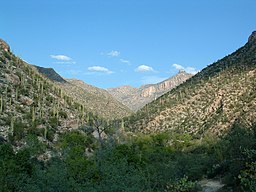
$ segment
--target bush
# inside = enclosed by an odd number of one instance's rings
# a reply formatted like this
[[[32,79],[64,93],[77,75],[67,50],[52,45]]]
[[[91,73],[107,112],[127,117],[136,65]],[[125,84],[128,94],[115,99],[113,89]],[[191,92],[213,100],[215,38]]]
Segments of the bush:
[[[184,177],[175,181],[170,184],[167,185],[167,191],[172,192],[196,192],[200,190],[200,189],[199,185],[195,182],[189,181],[187,176]]]
[[[247,168],[245,170],[241,171],[241,175],[240,173],[239,177],[241,183],[241,187],[243,191],[245,191],[256,192],[256,162],[254,162],[250,164],[247,164]]]

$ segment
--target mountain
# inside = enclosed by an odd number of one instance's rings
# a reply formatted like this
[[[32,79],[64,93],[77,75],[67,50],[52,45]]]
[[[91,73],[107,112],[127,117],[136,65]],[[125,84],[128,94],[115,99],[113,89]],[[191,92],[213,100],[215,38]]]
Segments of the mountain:
[[[91,118],[96,118],[91,109],[65,93],[61,86],[45,77],[33,66],[28,64],[21,59],[17,57],[10,51],[10,47],[2,40],[0,40],[0,136],[0,140],[19,141],[29,134],[35,135],[45,140],[53,141],[57,138],[59,133],[75,129],[89,122]],[[54,78],[63,81],[61,78],[54,74],[52,69],[47,69]]]
[[[80,80],[74,79],[65,79],[60,76],[54,69],[50,68],[46,68],[35,66],[39,73],[43,74],[47,78],[60,86],[67,95],[75,99],[84,105],[87,110],[100,116],[109,119],[119,119],[129,115],[131,115],[132,111],[130,109],[119,102],[105,90],[89,85],[84,82]]]
[[[38,66],[35,66],[39,73],[43,74],[44,76],[53,81],[62,83],[66,83],[65,79],[60,76],[53,68],[46,68]]]
[[[152,84],[144,85],[139,88],[134,88],[130,86],[123,86],[115,88],[111,88],[107,90],[110,94],[111,94],[119,101],[134,111],[136,111],[165,93],[169,91],[182,83],[191,77],[192,77],[192,74],[189,74],[184,71],[181,70],[178,74],[166,80],[156,84]]]
[[[122,104],[118,101],[111,95],[105,90],[87,84],[80,80],[74,79],[64,79],[68,82],[59,84],[65,91],[71,97],[76,99],[86,107],[89,111],[93,111],[96,114],[105,118],[109,119],[113,119],[122,118],[124,117],[132,114],[132,112],[129,108]]]
[[[198,136],[209,132],[219,135],[223,134],[233,125],[237,123],[241,124],[246,127],[250,127],[255,122],[256,112],[255,108],[256,106],[256,32],[253,32],[248,41],[244,46],[233,53],[210,65],[184,83],[144,107],[128,119],[126,125],[130,130],[139,131],[147,133],[152,132],[160,132],[172,130],[187,133],[191,133]]]

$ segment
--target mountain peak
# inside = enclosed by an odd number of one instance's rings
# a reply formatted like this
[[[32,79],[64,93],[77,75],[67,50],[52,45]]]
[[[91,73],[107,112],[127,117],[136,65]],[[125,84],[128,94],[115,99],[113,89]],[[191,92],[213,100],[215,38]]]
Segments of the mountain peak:
[[[10,52],[8,51],[10,51],[10,47],[4,40],[0,39],[0,48],[5,50],[6,51]]]
[[[186,73],[186,71],[182,69],[180,69],[178,73],[178,74],[182,73]]]
[[[249,38],[248,39],[248,43],[251,43],[256,41],[256,31],[253,31]]]
[[[52,68],[46,68],[34,65],[38,71],[38,72],[42,74],[49,79],[56,82],[62,83],[66,83],[66,81]]]

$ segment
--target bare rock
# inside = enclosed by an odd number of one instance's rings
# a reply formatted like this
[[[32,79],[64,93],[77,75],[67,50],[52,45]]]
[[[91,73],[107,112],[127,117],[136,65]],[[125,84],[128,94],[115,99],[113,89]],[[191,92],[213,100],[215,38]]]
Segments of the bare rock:
[[[18,76],[13,74],[5,74],[5,76],[8,82],[12,83],[10,84],[15,84],[16,85],[20,84],[20,80]]]
[[[252,43],[255,42],[256,38],[256,31],[252,32],[252,33],[249,38],[248,41],[248,43]]]
[[[34,101],[28,97],[26,96],[22,96],[20,99],[22,103],[23,104],[28,106],[32,105]]]
[[[0,40],[0,48],[6,50],[4,51],[10,52],[10,48],[8,44],[4,41],[1,39]]]

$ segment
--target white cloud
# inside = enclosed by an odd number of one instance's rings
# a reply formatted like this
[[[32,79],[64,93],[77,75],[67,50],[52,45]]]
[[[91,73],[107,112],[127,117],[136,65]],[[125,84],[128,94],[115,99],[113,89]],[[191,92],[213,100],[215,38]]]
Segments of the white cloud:
[[[154,69],[152,67],[145,65],[141,65],[139,66],[134,70],[137,72],[151,72],[149,71],[154,72]]]
[[[179,64],[173,64],[172,66],[178,70],[184,70],[186,72],[191,74],[195,74],[199,72],[200,71],[195,69],[197,68],[191,67],[185,67]]]
[[[112,52],[107,53],[107,56],[114,57],[118,57],[120,54],[120,52],[115,50],[110,51]]]
[[[178,70],[184,70],[184,67],[182,65],[176,64],[171,65],[176,68]]]
[[[99,72],[104,73],[111,74],[114,72],[112,71],[111,71],[108,69],[104,67],[100,66],[92,66],[87,68],[89,69],[87,70],[94,72]]]
[[[130,61],[129,60],[121,59],[120,58],[120,62],[128,64],[130,64]]]
[[[144,76],[143,78],[142,76],[141,83],[144,84],[155,84],[163,81],[167,79],[167,77],[163,77],[153,76]]]
[[[69,61],[73,59],[65,55],[50,55],[51,58],[62,61]]]

